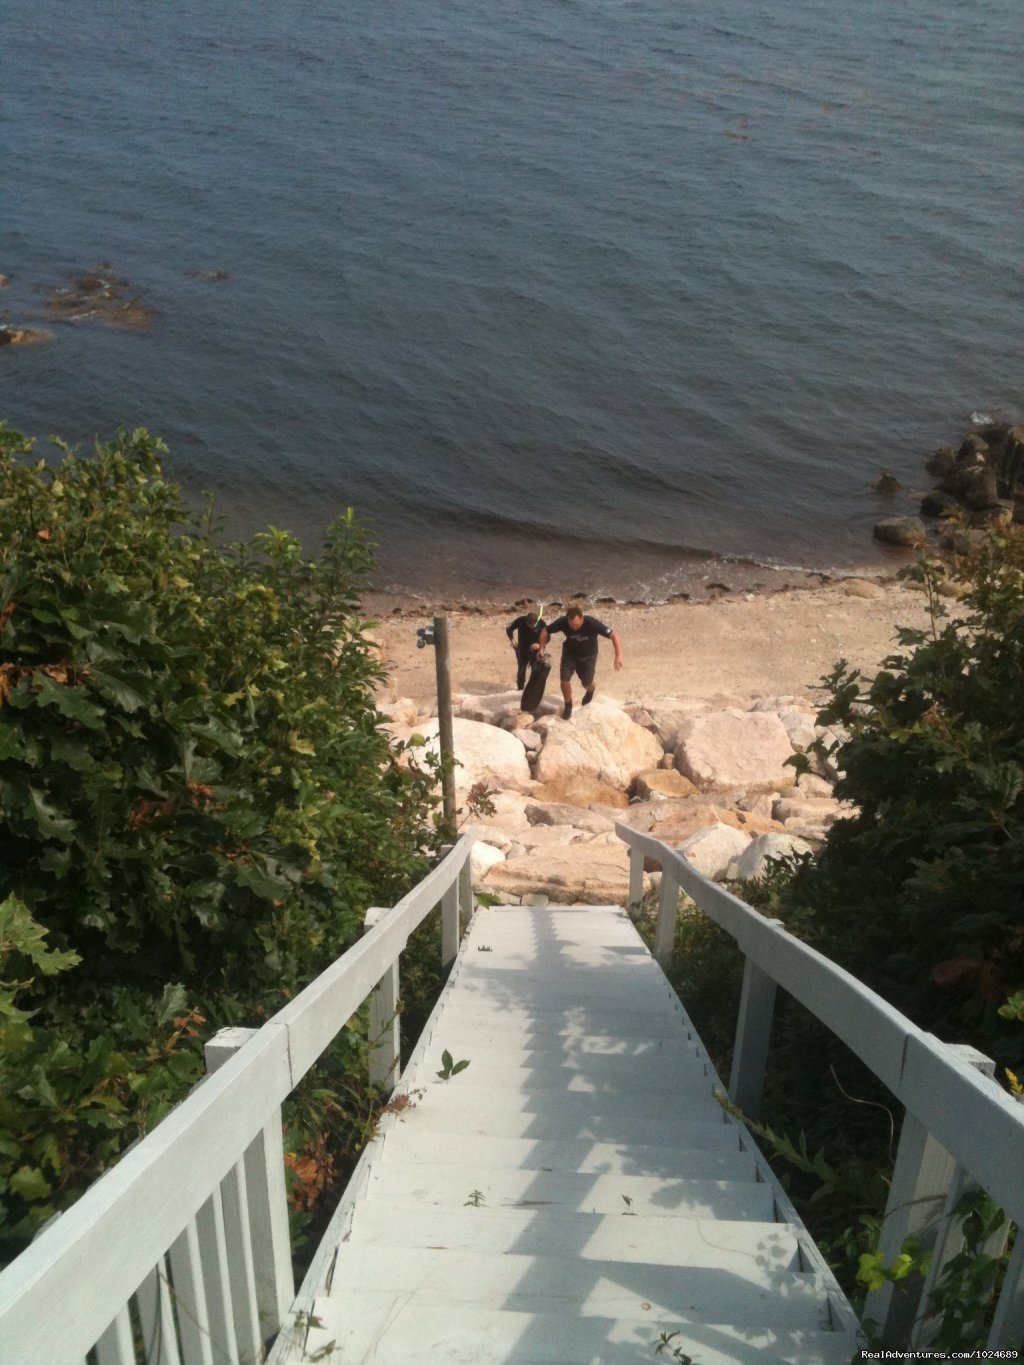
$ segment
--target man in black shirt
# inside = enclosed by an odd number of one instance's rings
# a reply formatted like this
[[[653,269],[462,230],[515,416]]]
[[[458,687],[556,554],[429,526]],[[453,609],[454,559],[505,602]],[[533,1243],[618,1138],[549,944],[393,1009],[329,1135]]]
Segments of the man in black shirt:
[[[617,672],[623,665],[621,641],[618,633],[591,616],[585,615],[579,605],[571,605],[565,613],[541,631],[539,645],[542,653],[551,634],[561,633],[565,634],[560,665],[560,683],[564,702],[563,719],[569,720],[573,709],[571,681],[575,672],[585,687],[582,704],[587,706],[593,698],[595,689],[594,680],[598,655],[598,637],[610,638],[614,648],[614,666]]]
[[[506,633],[510,643],[516,654],[518,664],[516,686],[520,691],[524,687],[528,665],[539,651],[536,647],[540,639],[541,632],[545,629],[545,621],[534,611],[530,611],[514,619],[506,628]]]

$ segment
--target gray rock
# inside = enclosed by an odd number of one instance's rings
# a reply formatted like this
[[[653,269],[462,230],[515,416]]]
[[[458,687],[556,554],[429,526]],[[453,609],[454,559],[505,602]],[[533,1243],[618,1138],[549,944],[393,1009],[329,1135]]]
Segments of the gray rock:
[[[755,838],[729,868],[729,880],[759,880],[766,874],[768,858],[777,859],[795,853],[808,853],[813,851],[809,842],[788,832],[783,834],[768,833]]]
[[[923,523],[917,517],[894,517],[881,519],[873,528],[873,536],[881,542],[907,548],[914,548],[925,544],[926,535]]]

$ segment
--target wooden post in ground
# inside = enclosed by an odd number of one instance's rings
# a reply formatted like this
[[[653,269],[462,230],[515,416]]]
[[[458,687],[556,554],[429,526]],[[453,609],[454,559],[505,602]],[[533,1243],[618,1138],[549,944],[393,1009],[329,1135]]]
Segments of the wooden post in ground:
[[[444,614],[434,617],[434,639],[437,693],[439,746],[442,765],[443,820],[445,834],[454,842],[457,836],[454,766],[455,761],[453,727],[450,658],[447,618]]]

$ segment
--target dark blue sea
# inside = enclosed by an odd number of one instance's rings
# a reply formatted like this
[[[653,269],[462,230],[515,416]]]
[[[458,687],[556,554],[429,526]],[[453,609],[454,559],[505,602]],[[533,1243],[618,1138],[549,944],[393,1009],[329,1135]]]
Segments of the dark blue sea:
[[[977,413],[1021,419],[1024,120],[1020,0],[504,0],[162,0],[5,0],[0,17],[0,267],[13,281],[0,295],[0,321],[32,325],[49,290],[106,261],[157,311],[149,332],[117,331],[94,321],[56,323],[50,344],[0,352],[0,412],[18,429],[84,442],[142,424],[168,441],[170,473],[195,496],[212,489],[230,534],[286,526],[313,546],[331,516],[351,503],[375,527],[381,587],[509,592],[536,587],[661,598],[712,572],[715,557],[834,571],[878,564],[870,528],[879,515],[914,507],[870,490],[882,468],[920,490],[929,449],[958,439]],[[219,282],[189,277],[192,271],[227,271]]]

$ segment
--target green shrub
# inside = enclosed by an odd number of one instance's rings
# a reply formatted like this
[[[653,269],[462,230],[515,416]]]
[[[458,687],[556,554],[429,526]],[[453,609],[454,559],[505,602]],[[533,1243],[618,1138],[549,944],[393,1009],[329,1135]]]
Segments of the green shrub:
[[[845,726],[850,737],[831,755],[840,772],[835,794],[855,802],[860,813],[833,826],[820,856],[802,866],[779,897],[776,914],[924,1026],[951,1041],[971,1042],[1005,1066],[1019,1066],[1024,1054],[1024,1030],[998,1011],[1024,982],[1024,540],[994,540],[957,571],[966,593],[952,620],[937,592],[946,571],[924,564],[915,571],[931,595],[931,629],[900,632],[901,648],[871,680],[839,664],[827,682],[829,699],[819,718],[823,723]]]
[[[210,523],[194,525],[160,468],[161,443],[140,429],[81,457],[59,443],[56,462],[36,460],[30,442],[0,424],[0,894],[17,896],[54,955],[19,986],[17,1009],[34,1015],[25,1047],[37,1053],[32,1084],[6,1086],[0,1128],[0,1175],[9,1185],[28,1144],[44,1142],[60,1111],[81,1117],[57,1179],[52,1161],[42,1183],[20,1179],[19,1202],[3,1209],[9,1246],[76,1193],[136,1132],[152,1123],[198,1074],[202,1025],[259,1024],[360,935],[366,905],[392,903],[427,869],[437,850],[432,774],[398,766],[372,698],[383,670],[358,611],[373,559],[367,537],[349,511],[331,526],[320,557],[308,557],[294,538],[273,529],[244,545],[222,545]],[[2,1021],[5,1065],[22,1018]],[[64,966],[58,983],[42,968],[49,961]]]

